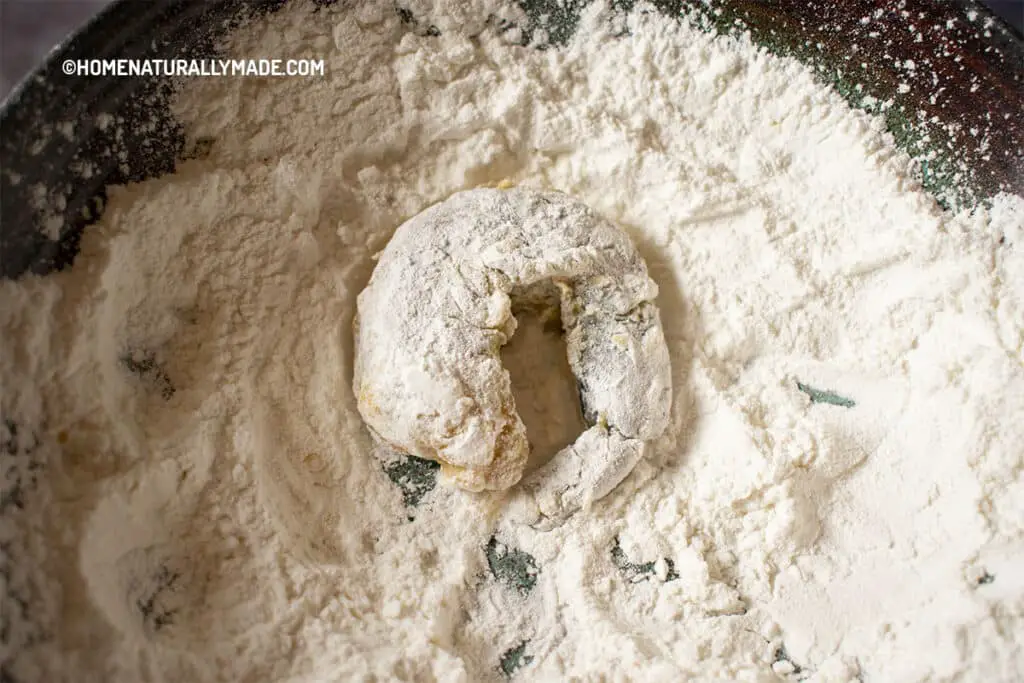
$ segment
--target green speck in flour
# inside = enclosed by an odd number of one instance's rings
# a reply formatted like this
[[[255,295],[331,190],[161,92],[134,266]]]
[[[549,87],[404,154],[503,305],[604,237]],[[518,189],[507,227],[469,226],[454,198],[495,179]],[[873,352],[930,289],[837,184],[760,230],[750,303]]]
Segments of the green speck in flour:
[[[853,400],[839,395],[829,390],[820,390],[797,381],[797,388],[802,392],[808,395],[812,403],[824,403],[841,407],[850,408],[857,404]]]

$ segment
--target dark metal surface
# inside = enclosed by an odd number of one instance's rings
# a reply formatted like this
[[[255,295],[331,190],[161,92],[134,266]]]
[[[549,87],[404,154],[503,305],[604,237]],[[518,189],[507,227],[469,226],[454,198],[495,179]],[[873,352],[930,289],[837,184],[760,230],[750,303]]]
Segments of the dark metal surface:
[[[973,0],[938,2],[923,0],[828,0],[814,3],[810,13],[807,0],[720,0],[721,14],[709,13],[700,0],[660,0],[654,4],[667,14],[702,11],[709,28],[724,31],[743,28],[769,49],[816,65],[823,79],[832,82],[857,106],[872,108],[870,97],[895,103],[882,113],[899,141],[912,154],[930,153],[933,159],[922,169],[926,186],[935,191],[962,190],[971,201],[1005,190],[1024,194],[1024,40]],[[183,133],[168,113],[169,83],[158,78],[97,78],[64,76],[60,68],[64,59],[145,58],[198,58],[214,56],[214,41],[244,16],[275,9],[285,0],[120,0],[106,9],[50,57],[49,61],[9,99],[0,115],[0,277],[17,277],[27,272],[44,274],[72,263],[83,229],[96,218],[108,185],[141,180],[170,172],[184,153]],[[563,30],[550,32],[557,38],[569,35],[584,0],[534,0],[523,3],[534,18],[549,13]],[[56,241],[43,235],[40,212],[32,205],[41,186],[51,205],[62,205],[63,222]],[[99,114],[117,116],[122,125],[101,128]],[[903,66],[908,60],[917,65],[917,74],[908,74]],[[95,171],[86,179],[78,170],[85,164]],[[632,6],[632,0],[619,0],[618,6]],[[55,123],[70,122],[58,132]]]
[[[995,14],[1001,18],[1016,31],[1018,35],[1024,35],[1024,3],[1020,0],[985,0],[984,4]]]
[[[213,56],[215,40],[246,14],[273,9],[281,0],[221,0],[214,2],[187,0],[155,0],[143,3],[124,0],[111,4],[49,58],[45,64],[11,96],[0,113],[0,277],[16,277],[27,271],[42,274],[67,266],[74,259],[83,227],[97,219],[95,208],[103,205],[107,185],[143,180],[172,171],[182,153],[184,141],[180,128],[168,111],[170,84],[166,79],[139,77],[103,78],[65,76],[61,70],[64,59],[159,58],[197,58]],[[40,231],[40,217],[33,205],[37,185],[46,187],[51,201],[62,197],[64,222],[58,240],[52,241]],[[100,127],[101,113],[123,119],[123,125]],[[71,137],[54,131],[58,122],[74,122]],[[88,163],[96,171],[86,180],[75,168]]]
[[[926,0],[841,0],[817,3],[813,20],[808,18],[804,0],[775,0],[768,2],[725,0],[758,41],[778,53],[789,54],[813,66],[856,106],[882,114],[901,147],[915,156],[931,153],[931,161],[923,170],[925,187],[946,199],[958,198],[972,202],[1003,190],[1024,195],[1024,42],[1013,29],[987,12],[979,3]],[[866,96],[894,102],[890,108],[870,103]]]

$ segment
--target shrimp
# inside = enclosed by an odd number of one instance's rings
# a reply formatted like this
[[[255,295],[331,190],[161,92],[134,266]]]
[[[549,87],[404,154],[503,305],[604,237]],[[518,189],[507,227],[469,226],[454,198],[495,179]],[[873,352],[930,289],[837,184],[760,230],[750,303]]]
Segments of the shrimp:
[[[665,431],[671,406],[671,376],[668,352],[655,299],[658,289],[627,234],[582,204],[561,193],[526,190],[477,189],[458,193],[403,223],[383,251],[368,284],[356,300],[354,389],[359,411],[374,437],[396,451],[439,462],[444,480],[469,491],[506,490],[521,481],[530,449],[524,424],[516,412],[509,375],[500,361],[500,350],[517,329],[511,310],[511,292],[547,280],[557,285],[569,363],[578,383],[583,414],[589,428],[524,482],[544,518],[559,519],[605,495],[624,479],[643,455],[645,444]]]

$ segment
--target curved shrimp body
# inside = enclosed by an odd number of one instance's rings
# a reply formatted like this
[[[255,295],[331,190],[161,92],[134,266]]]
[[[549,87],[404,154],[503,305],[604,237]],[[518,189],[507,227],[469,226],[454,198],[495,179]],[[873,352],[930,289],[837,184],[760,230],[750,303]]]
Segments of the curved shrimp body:
[[[531,477],[542,512],[578,507],[614,488],[642,455],[644,441],[657,437],[667,426],[671,399],[671,379],[668,354],[655,301],[657,287],[627,235],[583,205],[560,193],[521,190],[478,189],[459,193],[404,222],[384,250],[369,283],[356,302],[354,389],[360,413],[376,437],[399,451],[440,462],[446,479],[471,491],[506,489],[520,481],[529,451],[525,428],[515,409],[509,376],[498,355],[517,327],[509,298],[513,290],[546,280],[554,281],[561,293],[561,312],[570,366],[579,383],[584,416],[592,426],[536,474],[562,483],[546,493],[537,476]],[[564,486],[572,461],[590,454],[608,463]]]

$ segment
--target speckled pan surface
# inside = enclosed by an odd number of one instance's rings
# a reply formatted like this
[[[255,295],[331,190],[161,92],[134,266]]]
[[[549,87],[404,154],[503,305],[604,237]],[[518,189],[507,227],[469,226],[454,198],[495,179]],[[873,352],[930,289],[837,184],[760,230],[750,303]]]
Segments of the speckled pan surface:
[[[692,11],[713,31],[745,30],[768,49],[812,64],[854,104],[881,114],[901,145],[921,161],[919,170],[925,185],[945,203],[982,200],[1001,190],[1024,193],[1024,46],[1023,39],[976,1],[967,0],[939,3],[922,0],[830,0],[814,3],[810,12],[807,0],[778,0],[768,3],[745,0],[718,0],[710,5],[694,0],[656,0],[655,4],[666,16]],[[276,10],[288,0],[155,0],[145,3],[122,0],[111,5],[50,56],[49,60],[8,98],[0,115],[0,277],[13,278],[28,272],[43,274],[72,264],[83,229],[97,218],[108,185],[146,179],[173,171],[176,161],[188,154],[180,129],[166,107],[172,84],[168,79],[73,77],[62,74],[65,59],[208,57],[216,54],[218,37],[249,15]],[[525,36],[546,16],[550,38],[556,44],[567,39],[586,0],[523,0],[531,20]],[[103,113],[117,118],[121,125],[102,127]],[[616,0],[615,5],[632,6],[635,0]]]

